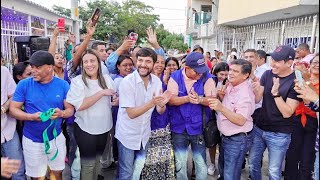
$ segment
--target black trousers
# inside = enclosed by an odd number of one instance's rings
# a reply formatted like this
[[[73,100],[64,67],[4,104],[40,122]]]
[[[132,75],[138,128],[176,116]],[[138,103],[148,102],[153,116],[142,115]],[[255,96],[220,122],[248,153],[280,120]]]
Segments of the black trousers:
[[[74,135],[79,148],[80,156],[82,158],[88,158],[90,159],[95,158],[98,153],[100,156],[103,152],[106,145],[107,140],[108,132],[101,134],[97,135],[93,135],[88,133],[84,131],[79,127],[77,123],[74,123]]]
[[[300,115],[294,118],[294,130],[291,136],[291,142],[288,150],[286,156],[285,170],[284,179],[287,180],[312,180],[312,171],[314,170],[315,152],[315,144],[318,124],[317,119],[307,115],[307,122],[305,127],[302,126],[301,121],[301,117]]]

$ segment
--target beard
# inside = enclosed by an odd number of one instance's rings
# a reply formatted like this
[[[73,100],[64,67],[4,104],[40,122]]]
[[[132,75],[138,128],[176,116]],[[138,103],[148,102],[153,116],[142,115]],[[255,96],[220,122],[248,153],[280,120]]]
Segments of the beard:
[[[145,77],[149,76],[152,72],[152,70],[146,67],[141,67],[140,65],[137,69],[138,72],[141,77]],[[147,70],[147,72],[143,72],[139,69],[142,68],[143,68]]]

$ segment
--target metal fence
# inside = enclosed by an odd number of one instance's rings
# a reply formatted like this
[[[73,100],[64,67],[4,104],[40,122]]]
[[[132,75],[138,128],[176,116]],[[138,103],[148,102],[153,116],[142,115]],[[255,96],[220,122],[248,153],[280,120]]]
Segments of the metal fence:
[[[217,21],[210,21],[209,23],[200,25],[197,29],[197,37],[193,39],[194,44],[201,44],[206,50],[211,51],[218,49],[226,54],[228,50],[234,47],[240,52],[242,52],[249,48],[260,49],[270,52],[274,50],[279,45],[288,45],[295,48],[302,43],[308,43],[312,52],[319,52],[319,16],[315,14],[313,15],[309,15],[293,18],[258,24],[247,26],[227,26],[217,25]]]
[[[14,38],[18,36],[30,36],[33,34],[32,33],[29,29],[28,23],[26,23],[10,22],[1,20],[1,52],[10,70],[13,63],[14,63],[14,59],[17,58],[17,46],[15,42],[14,43]],[[68,32],[63,32],[65,33],[60,33],[57,39],[57,42],[56,51],[62,53],[63,55],[65,51],[64,47],[64,43],[68,38]],[[47,29],[47,36],[51,38],[53,31],[53,29]]]

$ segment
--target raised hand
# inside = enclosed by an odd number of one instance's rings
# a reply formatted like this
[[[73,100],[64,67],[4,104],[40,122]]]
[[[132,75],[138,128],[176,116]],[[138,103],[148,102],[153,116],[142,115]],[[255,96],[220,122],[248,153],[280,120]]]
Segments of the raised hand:
[[[75,39],[76,39],[74,34],[70,32],[69,39],[72,43],[75,43]]]
[[[273,77],[273,86],[271,90],[271,93],[274,95],[278,95],[279,91],[280,84],[279,79],[280,78]]]
[[[119,48],[120,51],[123,52],[127,52],[130,48],[134,46],[135,42],[132,40],[131,40],[126,36],[123,41],[123,42]]]
[[[91,19],[92,18],[88,19],[86,26],[87,34],[92,36],[94,33],[96,29],[96,27],[97,23],[94,27]]]
[[[253,90],[254,93],[258,93],[260,89],[261,85],[260,87],[260,82],[258,78],[254,78],[256,79],[252,79],[252,83],[251,83]]]
[[[167,84],[170,76],[170,71],[167,69],[164,70],[163,81],[166,85]]]
[[[57,28],[57,24],[55,24],[54,27],[53,35],[51,35],[57,37],[58,36],[60,32],[58,26]]]
[[[156,31],[153,30],[151,26],[147,28],[146,31],[148,38],[147,36],[147,41],[150,43],[153,48],[157,49],[161,48],[160,47],[157,40]]]

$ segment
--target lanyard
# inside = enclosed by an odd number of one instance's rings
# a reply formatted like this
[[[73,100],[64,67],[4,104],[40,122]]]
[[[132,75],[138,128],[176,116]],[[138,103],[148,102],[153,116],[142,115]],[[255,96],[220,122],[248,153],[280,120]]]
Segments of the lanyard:
[[[50,158],[50,161],[52,161],[57,157],[58,153],[58,149],[56,143],[57,132],[56,127],[56,122],[55,120],[51,120],[50,123],[50,125],[44,130],[42,134],[43,140],[45,147],[45,152],[47,155],[50,154],[49,149],[50,151],[50,146],[49,141],[48,132],[47,132],[50,126],[51,128],[52,124],[54,126],[53,131],[53,135],[55,140],[56,152],[52,158]],[[55,110],[54,108],[51,108],[45,112],[43,112],[40,114],[40,118],[42,122],[44,122],[48,121],[53,114],[54,114]]]

